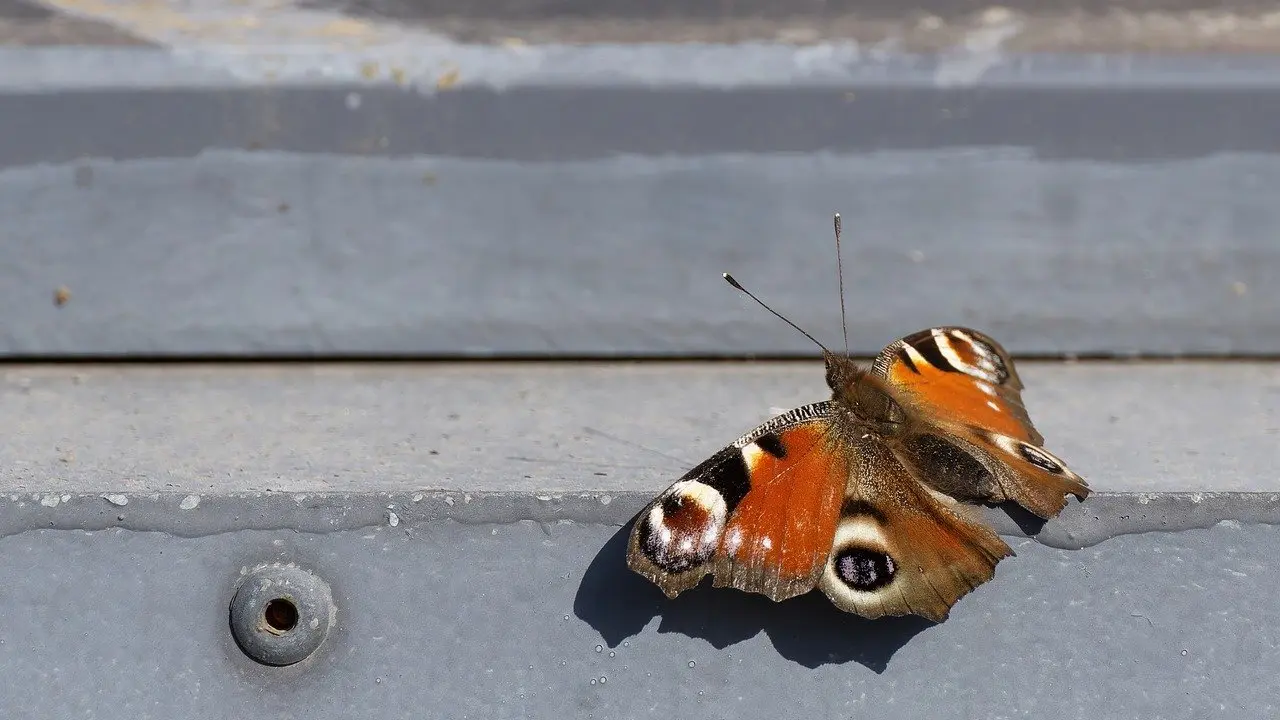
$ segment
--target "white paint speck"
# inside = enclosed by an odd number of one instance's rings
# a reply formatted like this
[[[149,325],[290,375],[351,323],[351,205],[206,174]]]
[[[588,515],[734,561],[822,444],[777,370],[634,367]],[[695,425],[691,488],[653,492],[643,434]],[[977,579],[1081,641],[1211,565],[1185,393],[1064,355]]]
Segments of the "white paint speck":
[[[414,503],[420,502],[424,499],[424,495],[421,493],[417,493],[413,495],[412,500]]]
[[[201,498],[197,495],[186,495],[179,504],[179,508],[182,510],[189,510],[194,509],[199,505]]]
[[[60,502],[60,497],[57,495],[49,495],[41,498],[39,503],[43,506],[52,508],[58,506]]]
[[[60,499],[63,504],[67,503],[71,500],[72,496],[69,494],[63,494]]]
[[[124,506],[128,504],[128,497],[122,494],[108,494],[101,496],[110,503],[117,506]]]
[[[456,502],[452,496],[445,496],[444,502],[449,506],[453,506]]]
[[[603,505],[609,505],[612,501],[611,496],[604,495],[599,498],[600,503]]]
[[[346,95],[345,104],[348,109],[353,111],[359,109],[362,103],[362,99],[360,94],[356,92],[351,92]]]
[[[388,521],[391,527],[395,527],[399,525],[400,520],[397,514],[392,511],[388,511]]]

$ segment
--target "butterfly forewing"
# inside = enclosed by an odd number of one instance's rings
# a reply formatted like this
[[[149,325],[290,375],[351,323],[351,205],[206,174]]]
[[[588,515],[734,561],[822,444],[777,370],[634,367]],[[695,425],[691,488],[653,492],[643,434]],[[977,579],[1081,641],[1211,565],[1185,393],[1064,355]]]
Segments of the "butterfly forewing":
[[[764,594],[777,601],[814,588],[829,555],[847,475],[846,456],[833,452],[829,421],[830,403],[815,403],[774,418],[721,451],[677,481],[640,513],[632,530],[628,556],[629,567],[659,585],[669,597],[695,585],[710,571],[716,584]]]
[[[751,470],[752,488],[740,503],[725,530],[713,571],[716,585],[762,593],[777,601],[806,592],[815,586],[829,555],[848,472],[846,456],[831,445],[836,441],[826,420],[791,426],[763,435],[742,448]]]
[[[923,330],[904,337],[883,349],[873,367],[873,373],[886,379],[895,389],[900,401],[924,411],[941,414],[950,419],[988,429],[1038,445],[1044,440],[1033,426],[1021,399],[1022,384],[1009,355],[995,340],[975,330],[958,327],[941,327]]]

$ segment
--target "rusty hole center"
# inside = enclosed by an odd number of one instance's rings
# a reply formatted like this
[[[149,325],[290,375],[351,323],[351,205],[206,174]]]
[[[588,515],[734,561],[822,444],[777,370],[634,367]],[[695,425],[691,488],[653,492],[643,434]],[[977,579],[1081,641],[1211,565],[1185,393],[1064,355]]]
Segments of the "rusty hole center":
[[[264,628],[275,635],[282,635],[293,629],[298,622],[299,614],[296,605],[290,600],[286,598],[276,598],[267,603],[263,612]]]

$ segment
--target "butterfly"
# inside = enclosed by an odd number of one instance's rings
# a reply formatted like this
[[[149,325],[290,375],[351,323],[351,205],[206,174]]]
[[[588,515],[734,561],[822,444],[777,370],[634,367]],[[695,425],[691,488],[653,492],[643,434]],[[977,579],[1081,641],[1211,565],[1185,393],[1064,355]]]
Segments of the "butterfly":
[[[868,618],[913,614],[941,623],[959,599],[992,577],[998,561],[1015,553],[976,513],[977,504],[1014,502],[1042,519],[1054,517],[1066,506],[1068,494],[1083,500],[1090,494],[1086,481],[1046,449],[1021,399],[1023,386],[1008,352],[989,336],[967,327],[941,326],[915,332],[887,345],[869,367],[822,347],[831,399],[798,407],[766,421],[692,469],[654,499],[636,516],[629,538],[627,565],[673,598],[712,574],[713,585],[762,594],[777,602],[819,588],[838,608]],[[802,333],[813,338],[759,300],[726,273],[725,279]],[[836,215],[837,254],[841,216]]]

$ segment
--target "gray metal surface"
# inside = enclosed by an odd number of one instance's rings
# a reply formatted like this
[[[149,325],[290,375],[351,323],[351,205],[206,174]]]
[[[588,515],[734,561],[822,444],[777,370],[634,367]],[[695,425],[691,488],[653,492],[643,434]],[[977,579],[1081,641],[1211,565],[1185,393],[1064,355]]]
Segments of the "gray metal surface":
[[[869,52],[857,45],[487,46],[407,40],[412,34],[349,51],[302,44],[272,54],[259,47],[200,45],[169,50],[9,49],[0,74],[0,111],[10,129],[0,140],[0,212],[6,219],[0,275],[0,356],[560,356],[793,354],[812,352],[801,338],[724,287],[716,276],[728,269],[810,330],[833,342],[839,330],[829,217],[837,209],[846,216],[854,350],[869,354],[902,333],[937,323],[966,323],[991,332],[1014,352],[1037,354],[1280,354],[1280,265],[1277,140],[1271,124],[1280,99],[1276,56],[1014,56],[995,46],[938,55]]]
[[[1045,163],[1024,152],[987,149],[862,155],[669,157],[540,164],[470,160],[345,158],[234,151],[210,152],[193,159],[97,160],[9,169],[0,175],[0,211],[6,218],[6,262],[0,266],[0,353],[12,356],[102,356],[727,355],[813,352],[802,338],[724,286],[717,275],[727,270],[820,337],[834,343],[840,332],[829,213],[843,211],[849,235],[848,271],[853,349],[868,354],[904,333],[935,324],[964,323],[988,331],[1017,354],[1276,354],[1280,348],[1280,247],[1280,216],[1271,191],[1280,181],[1280,161],[1264,155],[1226,155],[1161,164]],[[59,286],[72,294],[63,307],[52,302]]]
[[[495,0],[480,7],[448,0],[0,2],[0,355],[5,357],[791,354],[813,349],[718,282],[727,269],[832,345],[838,333],[828,216],[845,213],[854,350],[867,354],[909,330],[955,321],[982,327],[1019,354],[1280,354],[1280,215],[1275,209],[1280,30],[1268,8],[1241,2],[1190,13],[1180,0],[1136,0],[1092,17],[1029,0],[989,9],[964,0],[927,0],[916,7],[789,3],[683,3],[635,20],[636,4]],[[772,413],[825,395],[818,364],[0,365],[0,716],[39,719],[674,717],[1273,718],[1279,704],[1275,549],[1280,539],[1280,365],[1273,363],[1021,363],[1030,411],[1054,449],[1098,490],[1048,523],[994,507],[985,514],[1018,553],[937,627],[918,620],[859,621],[812,595],[781,604],[705,587],[672,602],[624,567],[622,525],[687,467]],[[286,668],[249,661],[232,640],[227,609],[243,573],[271,561],[313,568],[334,591],[337,623],[316,655]]]
[[[882,713],[964,719],[1052,715],[1065,718],[1269,718],[1280,699],[1271,677],[1278,669],[1275,547],[1280,540],[1276,434],[1280,431],[1280,363],[1021,363],[1029,408],[1053,448],[1087,476],[1099,491],[1046,524],[994,507],[985,514],[1018,552],[938,626],[907,618],[868,622],[840,613],[815,594],[779,604],[733,591],[702,588],[671,602],[624,566],[624,526],[650,497],[689,465],[774,411],[821,395],[819,365],[808,363],[173,365],[8,365],[0,378],[0,542],[0,709],[21,718],[396,718],[637,717],[652,714],[742,718]],[[317,573],[333,591],[337,623],[314,656],[286,668],[259,666],[235,646],[228,606],[243,571],[271,562],[296,563]]]
[[[443,522],[320,534],[243,531],[181,539],[162,533],[37,530],[0,539],[5,612],[0,615],[0,692],[8,716],[36,719],[89,718],[527,718],[681,716],[736,718],[881,715],[964,719],[1046,716],[1083,720],[1269,718],[1276,713],[1280,606],[1272,598],[1280,573],[1273,561],[1280,531],[1271,526],[1222,525],[1212,529],[1124,536],[1075,552],[1014,541],[1017,556],[1001,563],[995,579],[960,601],[945,624],[907,620],[859,621],[811,594],[779,605],[732,591],[701,588],[672,602],[623,566],[624,535],[613,525],[549,524],[467,525]],[[241,568],[285,558],[308,563],[332,583],[338,608],[336,629],[315,657],[289,668],[263,668],[240,655],[227,632],[227,602]]]
[[[170,490],[132,493],[29,492],[0,495],[0,536],[39,530],[129,530],[188,538],[244,530],[326,534],[382,526],[393,527],[455,522],[467,525],[530,522],[545,525],[572,523],[621,525],[630,521],[661,489],[641,491],[461,490],[379,491],[375,490],[333,491],[318,485],[307,492],[220,492],[190,495]],[[1280,492],[1108,492],[1093,493],[1084,503],[1071,502],[1058,517],[1046,522],[1012,506],[985,507],[978,510],[1000,534],[1034,539],[1045,545],[1062,549],[1079,549],[1124,535],[1212,528],[1220,524],[1280,524]]]
[[[0,491],[54,493],[173,493],[420,491],[657,491],[704,458],[781,410],[828,397],[820,361],[785,363],[520,364],[144,365],[7,366],[0,377]],[[1021,363],[1026,403],[1048,446],[1099,490],[1138,492],[1280,491],[1280,363],[1136,363]]]

